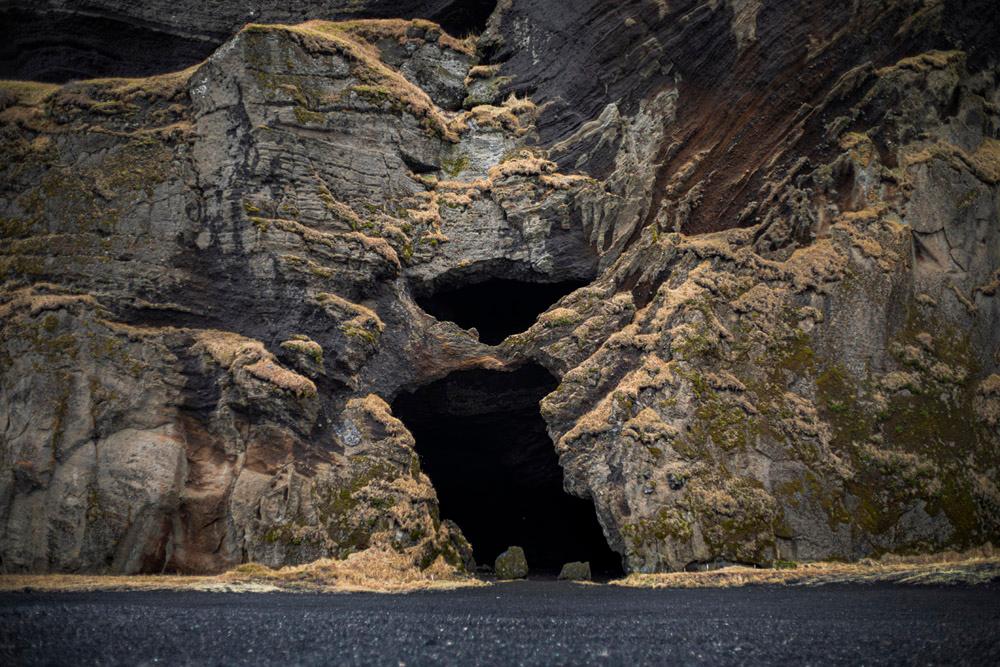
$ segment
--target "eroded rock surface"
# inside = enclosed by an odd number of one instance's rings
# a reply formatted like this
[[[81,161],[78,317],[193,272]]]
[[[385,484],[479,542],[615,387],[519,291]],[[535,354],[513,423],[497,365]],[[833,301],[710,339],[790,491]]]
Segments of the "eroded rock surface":
[[[216,571],[248,560],[278,566],[386,544],[419,562],[471,567],[471,551],[459,528],[442,518],[410,435],[388,406],[398,393],[467,368],[512,369],[530,361],[543,364],[561,383],[541,404],[571,493],[592,500],[608,541],[632,571],[660,571],[717,562],[757,563],[971,546],[1000,538],[1000,306],[1000,96],[995,19],[969,26],[976,9],[942,2],[861,2],[808,15],[807,3],[735,2],[636,3],[623,8],[580,0],[555,11],[540,3],[501,1],[481,40],[456,39],[427,21],[382,20],[246,26],[198,66],[149,78],[88,80],[59,85],[7,82],[0,91],[2,329],[0,339],[0,565],[5,571]],[[493,278],[587,283],[541,315],[529,330],[490,347],[471,332],[425,314],[413,295]]]

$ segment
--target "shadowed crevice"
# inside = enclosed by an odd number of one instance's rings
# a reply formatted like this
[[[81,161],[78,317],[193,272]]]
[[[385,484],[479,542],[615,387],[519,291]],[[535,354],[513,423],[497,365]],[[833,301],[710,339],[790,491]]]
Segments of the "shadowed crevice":
[[[455,520],[471,543],[478,563],[490,565],[503,550],[512,545],[524,547],[531,572],[555,573],[566,561],[589,561],[596,575],[615,576],[622,573],[621,558],[609,548],[591,501],[568,495],[563,489],[562,469],[538,407],[541,399],[556,388],[558,382],[541,366],[530,364],[511,372],[476,370],[457,372],[396,399],[392,410],[413,433],[423,467],[438,492],[442,518]]]
[[[416,297],[417,304],[428,313],[443,321],[451,321],[466,329],[475,328],[482,342],[491,345],[496,345],[511,335],[525,331],[532,326],[540,314],[544,312],[564,296],[588,284],[582,281],[570,281],[551,283],[541,283],[502,279],[490,279],[482,282],[458,286],[448,285],[430,294]]]
[[[489,18],[497,4],[495,0],[457,0],[432,16],[430,19],[440,24],[445,31],[452,35],[460,38],[470,35],[478,35],[484,31]]]

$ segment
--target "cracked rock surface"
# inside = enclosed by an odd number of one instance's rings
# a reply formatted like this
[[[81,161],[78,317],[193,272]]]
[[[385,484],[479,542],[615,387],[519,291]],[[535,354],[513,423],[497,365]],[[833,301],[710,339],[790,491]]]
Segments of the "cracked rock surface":
[[[560,381],[540,404],[571,494],[592,500],[606,538],[630,571],[665,571],[716,563],[841,558],[974,546],[1000,538],[1000,61],[990,4],[875,0],[816,10],[813,2],[529,2],[502,0],[480,38],[455,38],[430,21],[394,19],[245,25],[199,65],[143,78],[0,83],[0,566],[5,571],[208,572],[251,561],[277,566],[345,555],[373,546],[395,549],[422,565],[473,566],[461,528],[444,519],[409,432],[388,407],[399,393],[466,369],[508,370],[539,362]],[[421,310],[414,298],[436,290],[501,278],[540,283],[586,283],[539,316],[531,328],[496,345]],[[315,19],[304,13],[260,20]]]

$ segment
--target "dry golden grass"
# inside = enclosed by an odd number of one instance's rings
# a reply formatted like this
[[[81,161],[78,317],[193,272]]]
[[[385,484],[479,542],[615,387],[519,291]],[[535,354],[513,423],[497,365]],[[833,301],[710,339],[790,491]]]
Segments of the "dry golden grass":
[[[0,80],[0,100],[6,99],[6,104],[33,105],[38,104],[58,89],[60,85],[27,81]]]
[[[104,590],[146,591],[151,590],[202,590],[216,583],[219,579],[213,576],[137,575],[130,576],[118,575],[47,574],[0,574],[0,591],[23,591],[27,590],[49,592],[82,592]]]
[[[153,76],[137,78],[95,78],[69,84],[65,87],[82,86],[87,86],[107,95],[126,101],[131,101],[139,97],[152,99],[157,98],[170,99],[182,93],[186,88],[191,77],[198,69],[200,65],[195,65],[182,70]]]
[[[321,560],[305,565],[273,569],[254,563],[241,565],[223,574],[211,576],[152,575],[118,576],[53,574],[47,575],[0,575],[0,591],[20,591],[73,592],[107,590],[135,591],[172,590],[251,592],[291,591],[296,592],[366,592],[403,593],[421,590],[448,590],[466,587],[489,585],[482,580],[459,573],[440,559],[424,570],[415,567],[409,557],[394,551],[373,548],[350,555],[346,560]]]
[[[300,37],[305,48],[312,51],[331,50],[340,54],[352,63],[352,73],[369,94],[373,93],[396,101],[411,114],[448,141],[457,142],[459,137],[449,126],[444,114],[424,91],[406,79],[403,75],[382,62],[380,50],[358,35],[359,23],[345,24],[326,21],[315,20],[295,25],[269,24],[249,24],[243,28],[244,32],[263,32],[282,31]]]
[[[965,52],[956,50],[948,51],[940,51],[934,50],[900,60],[896,64],[882,68],[877,71],[878,76],[886,76],[898,70],[909,70],[920,73],[925,73],[933,69],[943,69],[954,63],[963,62],[967,57]]]
[[[535,157],[528,157],[505,161],[489,169],[489,176],[491,180],[495,181],[514,176],[525,176],[529,177],[555,173],[556,169],[556,164],[543,158]]]
[[[299,397],[314,397],[318,393],[315,384],[309,379],[287,369],[269,358],[265,357],[245,366],[246,371],[256,378],[262,380]]]
[[[36,132],[57,132],[64,122],[52,123],[51,116],[67,119],[82,110],[109,117],[140,112],[145,107],[158,103],[161,108],[150,117],[161,124],[137,129],[130,133],[134,136],[153,135],[161,137],[179,137],[188,133],[191,129],[189,121],[177,121],[177,116],[164,110],[171,103],[180,103],[188,81],[198,67],[192,67],[182,71],[143,78],[107,78],[72,81],[61,85],[19,81],[0,81],[0,123],[17,124]],[[89,131],[104,131],[99,124],[88,128]],[[170,108],[180,114],[180,106]],[[47,141],[48,137],[40,137],[38,141]]]
[[[979,170],[983,174],[993,183],[1000,183],[1000,141],[990,138],[985,138],[974,154],[971,155],[971,161]]]
[[[487,79],[496,76],[500,69],[500,65],[497,64],[493,65],[478,65],[471,67],[464,81],[465,85],[468,86],[474,81],[478,79]]]
[[[686,572],[655,574],[632,574],[610,584],[621,586],[643,588],[722,588],[752,585],[799,585],[814,586],[841,583],[887,583],[917,585],[981,584],[1000,579],[1000,555],[990,546],[978,550],[961,553],[952,552],[927,556],[902,557],[886,556],[877,561],[868,559],[855,563],[821,562],[799,564],[791,569],[758,569],[747,567],[731,567],[705,572]]]
[[[232,592],[359,592],[404,593],[425,590],[445,590],[494,585],[476,577],[459,573],[440,558],[424,570],[414,567],[412,558],[392,550],[377,547],[353,554],[344,560],[323,559],[304,565],[273,569],[254,563],[241,565],[223,574],[206,576],[154,575],[0,575],[0,591],[82,592],[108,590],[125,591],[178,590]],[[978,550],[909,557],[886,556],[879,560],[866,560],[856,563],[815,562],[799,564],[791,569],[757,569],[746,567],[732,567],[696,573],[634,574],[609,583],[616,586],[644,588],[725,588],[751,585],[814,586],[842,583],[887,583],[903,585],[975,585],[1000,580],[1000,555],[989,545]]]
[[[439,558],[423,571],[412,564],[412,559],[391,549],[377,549],[373,548],[353,554],[344,560],[323,559],[304,565],[287,567],[275,570],[256,564],[241,565],[220,577],[227,582],[263,586],[273,586],[282,590],[358,592],[362,591],[385,592],[408,592],[418,590],[440,590],[487,585],[481,580],[458,572]]]
[[[517,136],[522,136],[528,132],[534,121],[538,108],[529,98],[519,98],[511,93],[501,106],[487,105],[478,105],[467,111],[460,114],[450,121],[449,127],[458,134],[462,134],[468,130],[470,122],[474,122],[478,127],[499,129],[513,134]]]
[[[1000,183],[1000,141],[993,139],[987,138],[980,145],[974,153],[970,154],[958,146],[940,140],[936,143],[926,145],[918,150],[913,150],[903,154],[901,162],[904,169],[917,165],[926,163],[936,159],[949,164],[959,171],[968,170],[985,182],[992,184]]]
[[[373,43],[384,38],[393,38],[403,43],[411,39],[408,35],[411,28],[417,28],[425,32],[425,36],[435,35],[438,44],[469,56],[475,55],[476,38],[471,36],[460,39],[455,38],[447,33],[437,24],[427,20],[419,19],[412,20],[400,19],[361,19],[357,20],[335,22],[336,26],[361,38]]]

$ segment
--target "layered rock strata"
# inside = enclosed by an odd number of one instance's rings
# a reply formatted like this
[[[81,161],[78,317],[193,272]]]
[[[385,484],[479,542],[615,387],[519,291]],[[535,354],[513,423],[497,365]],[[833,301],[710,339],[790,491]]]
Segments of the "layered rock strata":
[[[142,79],[95,79],[56,85],[7,82],[0,93],[2,330],[0,336],[0,558],[4,571],[216,571],[248,560],[278,566],[385,545],[426,566],[438,559],[468,568],[471,552],[458,526],[442,520],[410,435],[387,406],[398,393],[466,368],[512,369],[533,360],[561,380],[541,406],[571,493],[592,499],[607,539],[631,571],[673,570],[708,563],[843,558],[976,545],[1000,537],[1000,237],[1000,74],[989,19],[968,27],[977,6],[955,10],[946,2],[865,2],[807,17],[804,2],[566,3],[565,12],[502,1],[482,39],[455,39],[427,21],[377,20],[246,26],[197,67]],[[589,282],[543,313],[529,330],[492,347],[453,323],[437,321],[416,305],[413,295],[492,278]]]

